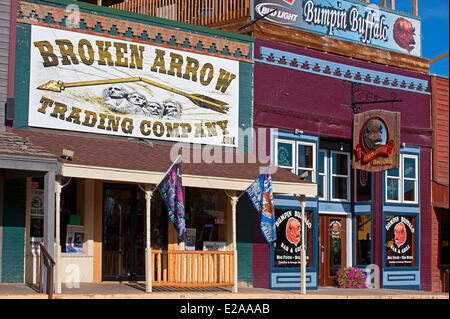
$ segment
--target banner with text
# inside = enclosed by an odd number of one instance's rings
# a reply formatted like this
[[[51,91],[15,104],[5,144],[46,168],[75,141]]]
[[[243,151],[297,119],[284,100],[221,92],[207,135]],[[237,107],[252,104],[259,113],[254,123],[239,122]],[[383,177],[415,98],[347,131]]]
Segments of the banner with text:
[[[264,16],[265,20],[275,23],[322,34],[333,37],[379,47],[384,49],[393,50],[421,57],[421,23],[418,17],[407,15],[400,15],[391,10],[387,10],[373,4],[361,3],[349,1],[327,0],[255,0],[254,14],[256,19]]]
[[[31,32],[30,90],[29,126],[146,138],[237,147],[238,141],[239,87],[239,62],[222,58],[159,46],[76,32],[55,29],[33,25]]]

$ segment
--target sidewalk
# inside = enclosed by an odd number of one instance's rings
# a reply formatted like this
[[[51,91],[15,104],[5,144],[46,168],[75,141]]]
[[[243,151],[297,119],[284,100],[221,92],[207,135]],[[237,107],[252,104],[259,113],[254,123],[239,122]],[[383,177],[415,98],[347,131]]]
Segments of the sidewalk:
[[[64,284],[62,294],[55,294],[53,299],[445,299],[449,300],[449,294],[432,292],[390,289],[346,289],[331,287],[320,287],[316,290],[307,290],[306,295],[301,295],[300,291],[290,290],[273,290],[240,286],[237,293],[231,293],[231,287],[205,288],[186,288],[154,287],[152,293],[145,293],[145,285],[141,283],[81,283],[79,288],[67,288]],[[23,284],[0,284],[0,299],[48,299],[47,294],[39,294],[36,289]]]

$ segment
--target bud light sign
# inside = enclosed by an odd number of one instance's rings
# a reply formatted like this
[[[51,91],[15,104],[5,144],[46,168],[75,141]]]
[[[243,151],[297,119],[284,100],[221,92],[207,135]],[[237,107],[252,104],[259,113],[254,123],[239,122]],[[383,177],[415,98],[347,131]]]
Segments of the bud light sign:
[[[256,18],[262,18],[266,21],[318,33],[337,38],[361,43],[417,56],[421,56],[421,26],[419,18],[405,14],[401,16],[391,10],[385,9],[373,4],[359,3],[347,1],[329,0],[255,0],[254,14]]]

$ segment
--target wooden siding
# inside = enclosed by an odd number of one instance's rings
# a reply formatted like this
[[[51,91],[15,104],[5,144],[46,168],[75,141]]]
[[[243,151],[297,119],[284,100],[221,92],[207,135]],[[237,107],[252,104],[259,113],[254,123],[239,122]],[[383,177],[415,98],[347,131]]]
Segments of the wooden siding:
[[[0,0],[0,131],[4,130],[5,110],[5,104],[7,97],[8,75],[8,63],[9,41],[9,34],[10,12],[10,0]]]
[[[434,130],[433,137],[433,180],[440,183],[449,184],[449,79],[435,76],[431,76],[432,96],[432,122]]]
[[[215,0],[125,0],[109,7],[130,12],[159,17],[177,21],[219,29],[231,32],[251,35],[257,38],[304,47],[363,60],[425,73],[429,73],[429,60],[423,58],[353,42],[339,39],[260,20],[257,24],[250,24],[252,8],[251,0],[225,0],[221,1]],[[395,10],[395,1],[391,0],[388,5],[386,1],[381,2],[381,7]],[[417,0],[412,0],[412,13],[418,16],[418,7]],[[371,3],[367,0],[360,1],[360,2]]]

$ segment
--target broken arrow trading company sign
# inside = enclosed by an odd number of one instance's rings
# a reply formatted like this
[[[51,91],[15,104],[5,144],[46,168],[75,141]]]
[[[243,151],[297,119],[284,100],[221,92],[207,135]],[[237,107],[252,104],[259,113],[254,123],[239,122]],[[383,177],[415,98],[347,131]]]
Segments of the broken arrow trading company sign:
[[[238,134],[239,69],[239,62],[185,51],[92,35],[32,25],[31,51],[29,126],[147,138],[216,145],[237,146]]]
[[[255,0],[254,14],[256,18],[263,17],[267,21],[275,23],[322,34],[333,37],[379,47],[383,49],[393,50],[417,56],[421,56],[421,24],[419,18],[408,15],[400,15],[390,10],[383,9],[376,5],[348,1],[326,0]]]

